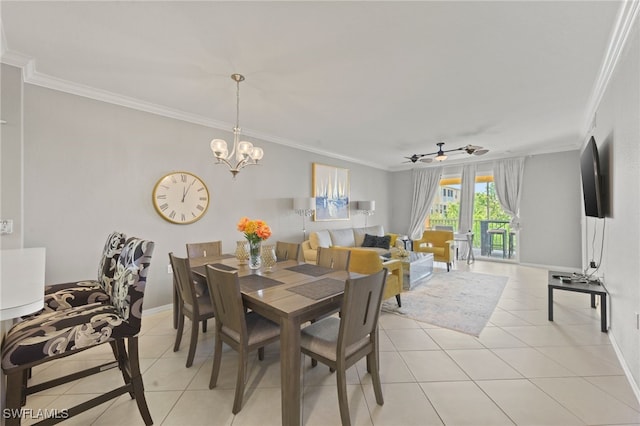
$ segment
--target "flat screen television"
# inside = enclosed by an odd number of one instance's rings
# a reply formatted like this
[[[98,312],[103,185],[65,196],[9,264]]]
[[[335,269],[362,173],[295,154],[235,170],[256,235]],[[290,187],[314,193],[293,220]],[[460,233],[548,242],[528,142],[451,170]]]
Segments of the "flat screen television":
[[[594,137],[592,136],[581,154],[581,173],[584,203],[585,215],[591,217],[604,218],[605,214],[604,207],[604,200],[602,176],[600,170],[600,166],[597,146]]]

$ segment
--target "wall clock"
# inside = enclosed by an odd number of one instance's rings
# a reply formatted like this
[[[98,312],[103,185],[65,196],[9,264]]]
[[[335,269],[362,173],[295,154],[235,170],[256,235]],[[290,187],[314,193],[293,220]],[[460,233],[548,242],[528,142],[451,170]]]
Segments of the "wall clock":
[[[154,206],[159,215],[166,220],[172,223],[179,224],[188,224],[196,221],[203,217],[209,205],[209,192],[204,182],[197,176],[188,172],[181,171],[170,173],[162,177],[156,184],[153,190],[152,197]]]

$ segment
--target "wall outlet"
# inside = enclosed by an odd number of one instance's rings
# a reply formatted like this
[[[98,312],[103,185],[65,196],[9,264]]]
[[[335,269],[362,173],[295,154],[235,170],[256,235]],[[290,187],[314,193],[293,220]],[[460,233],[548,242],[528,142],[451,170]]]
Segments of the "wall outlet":
[[[167,271],[168,274],[172,274],[173,272],[172,265],[170,264],[168,264]]]

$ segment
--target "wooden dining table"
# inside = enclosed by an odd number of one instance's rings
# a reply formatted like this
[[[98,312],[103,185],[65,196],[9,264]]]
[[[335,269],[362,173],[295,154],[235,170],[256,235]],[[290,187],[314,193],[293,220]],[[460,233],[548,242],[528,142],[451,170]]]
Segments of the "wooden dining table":
[[[239,279],[244,305],[259,314],[279,324],[281,328],[280,347],[282,425],[302,425],[301,382],[301,369],[300,332],[302,324],[308,321],[339,310],[342,302],[345,282],[350,278],[360,277],[363,275],[344,271],[340,271],[292,260],[278,262],[271,270],[262,269],[252,270],[246,264],[241,265],[236,258],[222,257],[207,264],[222,269],[237,271]],[[191,266],[194,279],[206,284],[206,265]]]

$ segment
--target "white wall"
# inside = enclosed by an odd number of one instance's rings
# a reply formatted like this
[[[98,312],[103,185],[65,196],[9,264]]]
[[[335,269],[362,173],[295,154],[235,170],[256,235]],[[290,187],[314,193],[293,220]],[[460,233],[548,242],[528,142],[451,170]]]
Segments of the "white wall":
[[[46,280],[52,283],[95,277],[104,240],[109,232],[117,230],[156,242],[145,301],[145,309],[169,304],[171,300],[171,277],[167,272],[169,251],[185,257],[185,243],[222,239],[224,252],[235,251],[235,241],[243,238],[235,224],[244,215],[265,220],[273,229],[272,240],[302,241],[302,219],[292,212],[292,197],[312,196],[312,162],[350,168],[351,200],[376,200],[376,214],[368,218],[368,225],[381,224],[388,228],[388,172],[260,141],[266,155],[261,165],[244,168],[234,181],[226,166],[215,165],[208,144],[214,136],[232,140],[229,133],[31,85],[24,85],[24,194],[25,246],[43,246],[47,248]],[[212,202],[203,219],[191,225],[170,224],[159,217],[152,206],[151,192],[157,180],[165,174],[177,170],[191,171],[207,182]],[[309,223],[306,230],[364,226],[364,216],[352,213],[351,220]]]
[[[526,157],[525,163],[520,214],[522,226],[519,238],[520,262],[524,264],[537,265],[553,269],[581,269],[581,212],[583,208],[581,194],[579,151],[564,152]]]
[[[22,208],[22,82],[21,69],[3,64],[1,64],[0,72],[1,96],[0,118],[7,122],[0,126],[0,219],[5,220],[13,220],[13,233],[0,236],[0,247],[4,249],[21,248],[23,235]]]
[[[605,219],[588,218],[588,240],[592,235],[593,229],[597,229],[597,240],[592,251],[590,240],[585,247],[588,251],[587,256],[598,260],[601,247],[601,236],[604,228],[604,249],[601,269],[604,273],[604,282],[610,296],[611,321],[609,334],[625,360],[636,385],[640,384],[640,331],[637,327],[637,316],[640,311],[640,113],[640,30],[637,22],[597,111],[594,136],[598,145],[602,172],[605,176],[609,207],[609,212]]]

